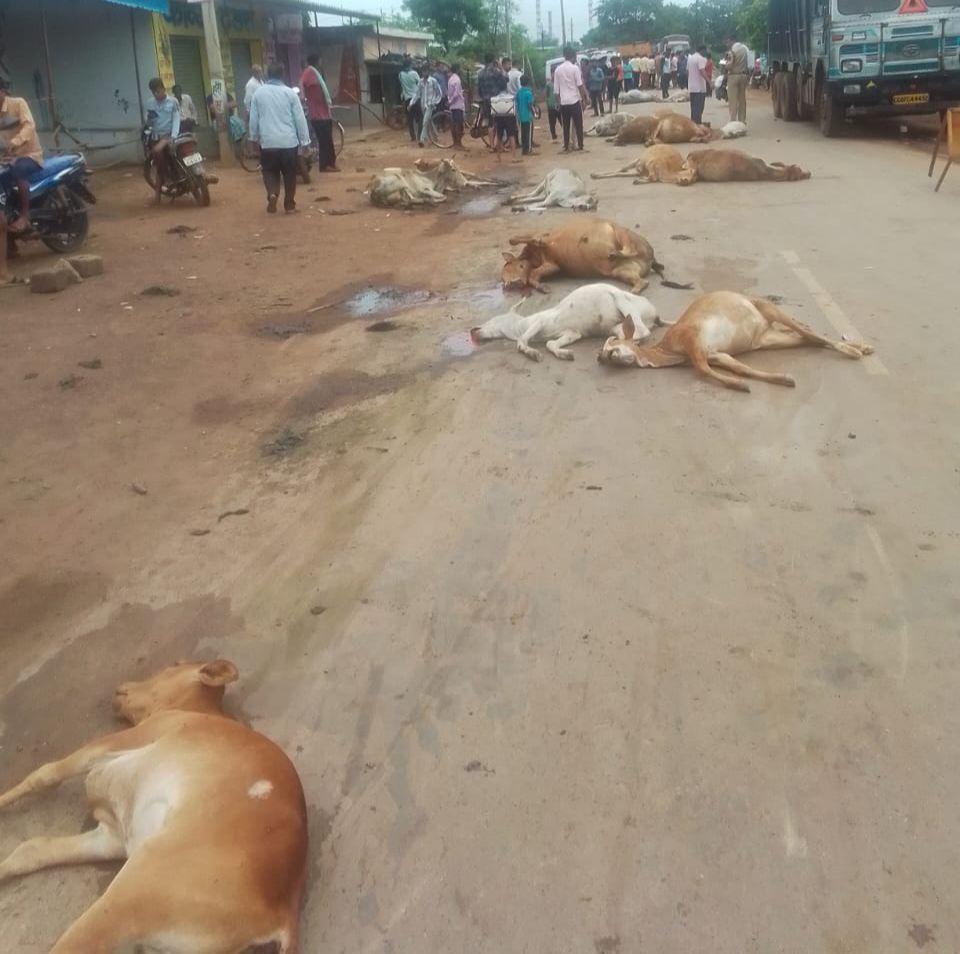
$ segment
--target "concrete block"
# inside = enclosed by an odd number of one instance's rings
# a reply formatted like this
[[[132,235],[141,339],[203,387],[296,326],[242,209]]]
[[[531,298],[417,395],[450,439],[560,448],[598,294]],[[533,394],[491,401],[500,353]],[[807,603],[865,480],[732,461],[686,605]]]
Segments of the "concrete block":
[[[104,274],[104,266],[102,256],[91,254],[81,254],[68,257],[66,260],[82,278],[88,278],[99,275]]]
[[[33,272],[30,277],[30,289],[32,293],[58,293],[66,289],[69,285],[82,282],[82,278],[69,262],[61,258],[55,265],[39,269]]]

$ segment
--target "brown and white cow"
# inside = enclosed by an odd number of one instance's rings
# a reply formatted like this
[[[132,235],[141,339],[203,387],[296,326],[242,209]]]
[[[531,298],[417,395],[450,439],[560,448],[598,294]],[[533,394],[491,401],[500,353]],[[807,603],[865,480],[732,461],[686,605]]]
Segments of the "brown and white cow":
[[[591,174],[592,178],[597,179],[620,177],[636,177],[635,182],[653,183],[658,182],[675,183],[684,165],[684,158],[675,147],[668,145],[654,145],[646,148],[636,160],[612,172]]]
[[[857,359],[873,353],[873,348],[867,345],[829,339],[788,315],[772,302],[727,291],[719,291],[697,298],[654,346],[637,345],[628,319],[624,319],[621,336],[610,336],[602,347],[597,361],[609,364],[642,368],[658,368],[690,363],[699,373],[716,381],[728,388],[749,392],[749,385],[741,378],[752,378],[791,387],[795,386],[795,379],[788,374],[760,372],[737,360],[734,356],[753,351],[812,346],[832,349],[848,357]],[[725,374],[715,370],[714,366],[733,373]]]
[[[252,950],[291,954],[296,952],[300,901],[307,874],[307,821],[304,794],[295,768],[281,749],[267,738],[223,714],[224,687],[238,678],[237,668],[225,659],[211,662],[180,662],[147,681],[122,685],[115,694],[113,708],[131,727],[95,740],[70,755],[40,767],[0,797],[0,808],[77,776],[86,775],[86,795],[98,827],[76,835],[34,838],[19,845],[0,865],[0,882],[49,867],[124,860],[124,865],[102,895],[57,941],[50,954],[115,954],[148,951],[157,954],[238,954]]]
[[[651,272],[657,273],[668,287],[689,288],[662,279],[663,267],[656,259],[653,248],[644,237],[614,222],[592,216],[573,218],[549,232],[519,235],[509,239],[510,244],[525,246],[518,256],[508,252],[503,253],[502,283],[508,288],[533,288],[542,292],[547,291],[541,280],[555,274],[594,279],[611,278],[629,285],[634,293],[641,293],[649,284],[647,277]]]

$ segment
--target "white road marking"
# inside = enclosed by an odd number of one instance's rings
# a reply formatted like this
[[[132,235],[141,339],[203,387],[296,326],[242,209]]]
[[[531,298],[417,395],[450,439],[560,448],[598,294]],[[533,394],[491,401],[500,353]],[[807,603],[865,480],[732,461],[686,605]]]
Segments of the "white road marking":
[[[809,269],[800,266],[800,258],[794,251],[784,250],[780,252],[784,259],[793,269],[796,276],[811,294],[821,311],[839,335],[856,342],[865,342],[864,338],[830,294],[819,282]],[[889,371],[877,355],[868,355],[861,360],[867,373],[874,375],[888,375]]]
[[[890,592],[902,608],[903,592],[899,577],[890,560],[878,531],[872,524],[867,523],[865,528],[868,538],[887,577]],[[901,614],[900,627],[900,670],[897,678],[902,682],[905,677],[909,663],[910,655],[910,635],[908,622],[905,616]]]

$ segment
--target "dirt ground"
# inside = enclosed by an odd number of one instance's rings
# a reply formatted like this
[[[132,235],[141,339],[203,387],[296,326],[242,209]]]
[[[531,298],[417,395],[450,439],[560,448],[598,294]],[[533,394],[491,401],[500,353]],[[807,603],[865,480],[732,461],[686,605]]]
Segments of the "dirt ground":
[[[290,752],[303,779],[311,816],[311,878],[303,918],[302,951],[829,952],[955,951],[959,946],[957,781],[960,776],[958,522],[957,323],[953,229],[960,174],[949,174],[938,196],[926,176],[929,125],[882,124],[827,142],[810,126],[774,123],[766,97],[751,93],[746,152],[811,168],[809,182],[641,187],[626,179],[599,181],[600,212],[646,234],[674,279],[780,298],[790,312],[828,333],[862,335],[878,352],[862,364],[814,351],[761,355],[750,363],[795,375],[795,391],[754,383],[752,395],[728,393],[682,369],[642,372],[598,367],[595,341],[575,345],[576,362],[528,362],[507,343],[471,348],[466,330],[512,303],[497,286],[507,236],[563,221],[566,212],[519,216],[493,202],[453,199],[433,212],[374,210],[363,193],[372,172],[419,156],[400,133],[349,134],[343,173],[300,188],[300,216],[267,216],[257,177],[226,168],[208,210],[184,200],[155,210],[136,172],[97,175],[90,251],[103,255],[108,273],[48,299],[15,288],[0,294],[0,788],[110,727],[111,689],[180,657],[226,655],[241,667],[231,709]],[[0,887],[6,950],[39,954],[89,905],[114,868],[47,871]],[[75,832],[86,822],[81,787],[75,783],[2,814],[0,856],[31,834]],[[499,166],[476,149],[456,161],[468,170],[531,183],[562,162],[542,125],[539,157]],[[621,165],[639,152],[596,141],[565,163],[586,173]],[[695,294],[651,285],[649,296],[673,317]],[[24,275],[51,256],[33,249],[14,268]],[[547,300],[556,300],[574,284],[557,280]],[[709,102],[706,119],[722,124],[723,108]]]

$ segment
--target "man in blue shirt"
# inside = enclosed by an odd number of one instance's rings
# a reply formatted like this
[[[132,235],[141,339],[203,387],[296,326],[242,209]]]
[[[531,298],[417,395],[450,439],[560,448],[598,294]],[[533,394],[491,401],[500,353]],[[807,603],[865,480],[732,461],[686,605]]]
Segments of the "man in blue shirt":
[[[162,186],[168,171],[168,153],[173,147],[173,142],[180,133],[181,114],[180,105],[176,98],[167,95],[163,82],[160,78],[153,78],[148,85],[154,98],[147,109],[151,146],[157,171],[156,184],[156,204],[160,203]]]
[[[283,65],[271,64],[268,68],[268,82],[256,91],[251,101],[248,140],[260,144],[262,177],[268,198],[267,212],[276,213],[281,181],[283,185],[284,209],[288,214],[297,211],[295,201],[298,157],[300,149],[310,146],[310,135],[304,111],[298,95],[283,81]]]

